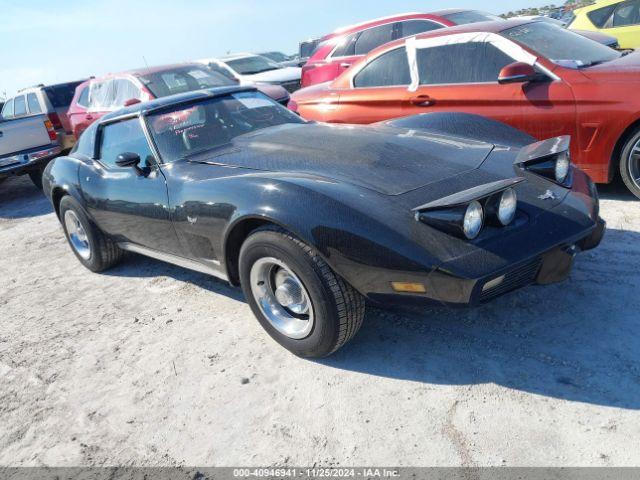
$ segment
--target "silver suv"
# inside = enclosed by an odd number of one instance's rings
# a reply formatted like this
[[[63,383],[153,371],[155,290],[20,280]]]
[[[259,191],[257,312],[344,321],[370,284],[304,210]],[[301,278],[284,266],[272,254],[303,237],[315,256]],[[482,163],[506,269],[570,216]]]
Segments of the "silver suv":
[[[42,84],[20,90],[16,95],[5,100],[1,115],[4,120],[45,114],[54,126],[58,141],[64,151],[70,150],[75,143],[75,138],[72,132],[67,116],[67,111],[72,100],[77,86],[85,80],[46,86]]]

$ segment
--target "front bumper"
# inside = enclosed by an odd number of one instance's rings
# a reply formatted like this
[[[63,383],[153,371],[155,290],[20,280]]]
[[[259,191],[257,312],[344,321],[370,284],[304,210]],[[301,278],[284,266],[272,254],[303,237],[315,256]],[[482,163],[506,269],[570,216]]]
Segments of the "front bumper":
[[[19,175],[27,172],[31,170],[42,166],[52,158],[60,154],[63,151],[61,146],[56,145],[35,149],[15,155],[0,158],[0,176]]]
[[[599,245],[604,235],[606,224],[602,219],[598,218],[596,225],[591,231],[576,238],[565,241],[529,259],[477,278],[464,278],[453,275],[445,269],[440,268],[426,276],[401,277],[401,281],[423,283],[426,287],[426,292],[422,294],[399,293],[393,291],[390,286],[386,292],[369,293],[368,297],[371,301],[382,304],[407,305],[417,305],[442,304],[456,307],[481,305],[510,292],[534,284],[546,285],[561,282],[567,279],[572,269],[575,255],[581,252],[595,248]]]

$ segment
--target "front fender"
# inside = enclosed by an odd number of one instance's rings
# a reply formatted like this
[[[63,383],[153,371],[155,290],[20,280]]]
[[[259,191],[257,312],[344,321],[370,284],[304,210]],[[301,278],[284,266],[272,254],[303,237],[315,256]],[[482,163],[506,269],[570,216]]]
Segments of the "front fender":
[[[244,238],[234,234],[246,223],[270,223],[281,226],[315,249],[331,268],[364,295],[368,295],[382,272],[396,272],[399,279],[414,274],[424,277],[434,270],[441,262],[423,246],[425,230],[415,220],[411,211],[394,202],[387,196],[349,185],[310,176],[282,178],[269,178],[256,174],[250,181],[243,184],[242,199],[230,217],[221,240],[222,256],[229,272],[228,262],[234,258],[233,252],[239,251],[238,238]]]

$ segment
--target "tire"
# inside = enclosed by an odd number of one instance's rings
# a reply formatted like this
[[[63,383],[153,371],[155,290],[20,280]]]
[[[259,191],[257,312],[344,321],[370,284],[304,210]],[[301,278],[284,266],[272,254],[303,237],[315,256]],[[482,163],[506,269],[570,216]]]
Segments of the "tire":
[[[39,190],[43,190],[43,170],[41,169],[36,169],[38,170],[33,170],[28,172],[28,174],[32,182]]]
[[[623,147],[619,163],[621,177],[626,186],[632,194],[639,198],[640,198],[640,129],[637,129],[629,138]]]
[[[264,329],[282,346],[296,355],[308,358],[320,358],[330,355],[353,338],[361,326],[364,317],[365,305],[364,298],[331,269],[316,251],[289,233],[277,227],[264,227],[251,234],[242,245],[239,260],[240,280],[244,294],[253,312]],[[297,315],[282,304],[279,299],[268,293],[263,296],[257,291],[263,288],[272,293],[277,284],[275,279],[281,276],[283,269],[285,281],[281,285],[296,279],[302,287],[302,294],[293,297],[306,299],[306,301],[288,304],[290,308],[298,308],[306,304],[310,310],[305,315]],[[260,305],[267,301],[269,297],[284,314],[279,318],[294,317],[295,328],[290,329],[291,334],[286,334],[273,322],[273,312],[270,319]],[[264,287],[256,279],[271,278]],[[266,276],[260,276],[268,268],[272,268]],[[308,317],[307,323],[303,322]]]
[[[62,198],[59,208],[61,222],[68,242],[74,254],[85,267],[93,272],[100,272],[108,269],[120,262],[124,254],[114,241],[107,236],[91,222],[78,202],[72,197],[67,195]],[[69,224],[75,219],[82,228],[81,236],[77,231],[71,231],[74,227]],[[88,250],[82,248],[85,243]]]

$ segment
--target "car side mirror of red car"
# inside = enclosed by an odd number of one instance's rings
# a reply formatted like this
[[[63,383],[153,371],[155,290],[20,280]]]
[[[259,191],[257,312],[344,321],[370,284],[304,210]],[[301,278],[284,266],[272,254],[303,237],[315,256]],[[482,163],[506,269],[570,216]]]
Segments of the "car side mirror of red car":
[[[520,62],[515,62],[502,68],[499,74],[498,81],[499,84],[521,83],[525,83],[538,80],[539,76],[534,67],[526,63]]]
[[[124,107],[126,107],[140,103],[142,101],[136,98],[132,98],[130,99],[129,99],[124,102]]]

